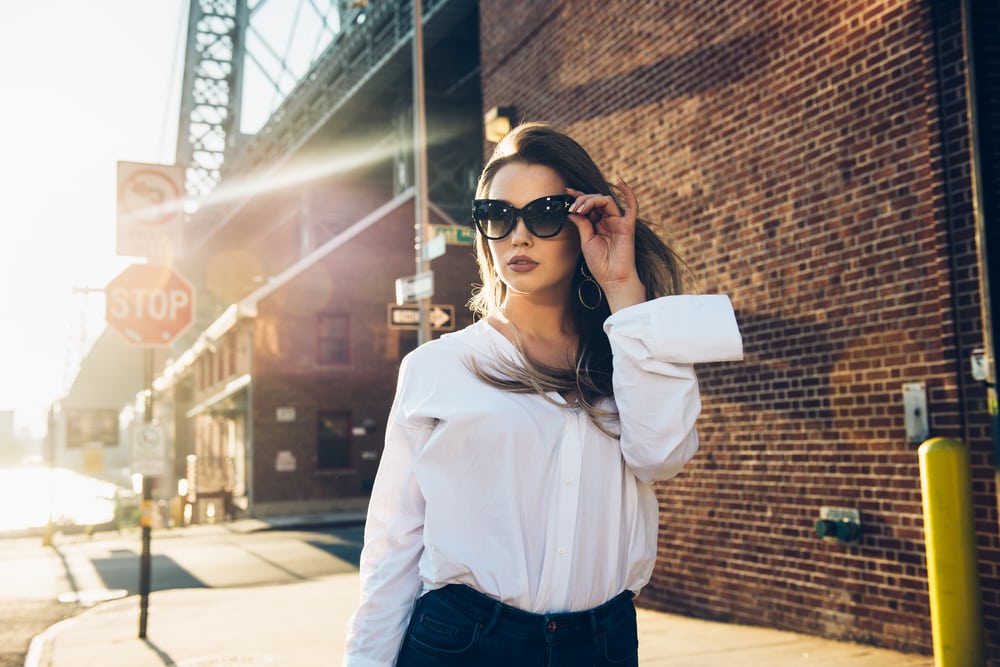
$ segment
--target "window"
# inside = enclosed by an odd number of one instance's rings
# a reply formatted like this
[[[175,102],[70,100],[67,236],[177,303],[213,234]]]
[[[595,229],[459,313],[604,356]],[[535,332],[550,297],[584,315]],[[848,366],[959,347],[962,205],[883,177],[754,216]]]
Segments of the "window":
[[[319,314],[317,324],[317,360],[319,364],[345,363],[349,361],[349,315]]]
[[[317,469],[326,469],[349,468],[351,464],[350,440],[351,428],[351,412],[320,412],[318,416],[317,461]]]

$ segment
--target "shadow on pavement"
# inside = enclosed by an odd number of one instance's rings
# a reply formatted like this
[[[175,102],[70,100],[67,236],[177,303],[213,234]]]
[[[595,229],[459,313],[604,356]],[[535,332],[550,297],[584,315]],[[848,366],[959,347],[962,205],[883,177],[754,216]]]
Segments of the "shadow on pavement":
[[[95,558],[90,561],[107,587],[111,589],[125,589],[130,594],[138,594],[139,572],[139,555],[131,551],[119,551],[109,558]],[[181,588],[209,588],[204,582],[192,575],[168,556],[154,554],[151,558],[151,591],[157,591]]]
[[[356,569],[359,565],[362,546],[362,542],[356,542],[334,543],[314,541],[308,541],[307,543],[316,548],[327,553],[352,566]]]

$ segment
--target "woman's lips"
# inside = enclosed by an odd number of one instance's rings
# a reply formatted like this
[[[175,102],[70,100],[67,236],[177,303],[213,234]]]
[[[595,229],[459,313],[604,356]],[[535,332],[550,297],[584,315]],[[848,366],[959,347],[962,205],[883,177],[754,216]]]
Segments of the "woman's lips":
[[[519,272],[525,272],[533,270],[538,264],[538,263],[528,257],[520,256],[516,256],[508,261],[508,266],[512,271]]]

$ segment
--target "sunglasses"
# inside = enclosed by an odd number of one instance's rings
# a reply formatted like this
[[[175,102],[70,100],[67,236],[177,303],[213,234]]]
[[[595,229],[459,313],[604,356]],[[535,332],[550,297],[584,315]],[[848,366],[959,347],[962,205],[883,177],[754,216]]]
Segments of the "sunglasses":
[[[509,235],[516,226],[518,218],[522,219],[530,232],[535,236],[541,238],[550,238],[558,235],[567,219],[570,207],[576,199],[569,195],[553,195],[535,199],[520,209],[502,200],[484,199],[474,200],[472,212],[477,228],[489,240],[500,240]]]

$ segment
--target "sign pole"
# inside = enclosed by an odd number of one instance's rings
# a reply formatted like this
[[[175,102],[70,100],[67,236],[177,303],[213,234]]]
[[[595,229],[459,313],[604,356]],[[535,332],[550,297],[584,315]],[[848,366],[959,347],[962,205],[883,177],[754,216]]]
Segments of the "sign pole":
[[[108,324],[120,332],[127,343],[144,348],[144,412],[142,426],[134,425],[131,468],[133,473],[142,475],[141,527],[142,533],[139,580],[140,605],[139,638],[146,639],[151,578],[151,531],[154,515],[153,482],[164,473],[166,463],[165,438],[154,423],[154,408],[155,346],[167,346],[193,323],[195,293],[192,286],[168,265],[148,264],[133,264],[125,269],[105,286],[106,301],[105,318]]]
[[[149,595],[151,586],[151,528],[153,516],[152,485],[152,477],[143,473],[142,483],[141,527],[142,545],[140,561],[139,583],[140,603],[139,630],[138,638],[146,639],[148,618]],[[153,400],[154,348],[146,347],[144,351],[144,409],[143,420],[146,425],[153,422]]]
[[[417,275],[427,271],[427,263],[424,257],[423,245],[426,239],[429,212],[427,167],[425,93],[424,79],[423,26],[421,0],[413,0],[414,34],[412,47],[414,122],[414,168],[416,184],[415,217],[415,266]],[[428,342],[431,338],[430,325],[428,319],[429,297],[417,299],[419,317],[418,336],[418,345]]]

